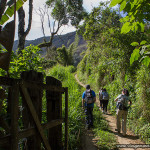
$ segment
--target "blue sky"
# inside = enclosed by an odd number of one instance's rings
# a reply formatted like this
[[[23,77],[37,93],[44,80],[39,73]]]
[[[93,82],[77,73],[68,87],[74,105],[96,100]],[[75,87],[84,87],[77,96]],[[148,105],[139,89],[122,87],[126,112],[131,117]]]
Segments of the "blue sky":
[[[42,8],[44,6],[45,0],[36,0],[35,2],[34,0],[33,9],[33,15],[32,26],[30,32],[27,36],[26,40],[33,40],[43,36],[41,28],[40,18],[37,14],[35,10],[36,10],[40,7]],[[91,12],[91,11],[93,7],[97,7],[101,1],[106,1],[104,0],[83,0],[83,4],[85,9],[89,12]],[[75,31],[75,28],[70,25],[66,25],[66,26],[61,27],[58,34],[64,34]],[[50,34],[49,29],[45,21],[45,30],[46,36],[49,36]],[[26,2],[23,9],[28,10],[28,2]],[[26,23],[27,21],[26,26],[28,22],[28,13],[26,10]],[[15,39],[17,39],[18,38],[17,33],[16,31]],[[17,32],[17,28],[16,26],[16,30]]]

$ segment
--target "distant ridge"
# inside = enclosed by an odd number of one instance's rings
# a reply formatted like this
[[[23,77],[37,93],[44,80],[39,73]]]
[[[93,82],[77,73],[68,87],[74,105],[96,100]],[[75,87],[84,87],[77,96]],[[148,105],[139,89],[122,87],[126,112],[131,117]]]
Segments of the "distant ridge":
[[[76,32],[72,32],[62,35],[56,35],[53,40],[53,46],[60,47],[63,45],[67,46],[67,45],[69,41],[69,46],[73,41],[74,43]],[[25,43],[25,47],[29,46],[30,44],[35,45],[37,45],[43,42],[43,37],[39,38],[38,38],[34,40],[26,40]],[[86,43],[83,38],[82,36],[78,36],[80,37],[79,45],[81,45],[86,44]],[[14,43],[13,48],[14,51],[16,51],[18,45],[18,41],[17,39]],[[45,38],[47,42],[49,41],[50,37],[51,36],[46,36]]]
[[[62,35],[58,35],[54,37],[53,42],[53,46],[57,47],[57,48],[62,46],[63,45],[68,46],[72,43],[74,42],[75,38],[76,32],[72,32]],[[82,36],[79,36],[79,39],[78,48],[74,55],[75,63],[76,66],[80,61],[83,58],[80,56],[80,52],[81,53],[87,49],[87,45],[86,40],[85,42]],[[39,38],[38,38],[34,40],[26,40],[25,43],[25,47],[29,46],[30,44],[35,45],[37,45],[43,42],[43,37]],[[18,43],[18,40],[16,40],[15,42],[14,40],[13,51],[15,51],[17,50]],[[44,48],[42,48],[43,52],[42,53],[44,56],[46,53],[46,49]],[[45,38],[47,42],[49,41],[50,37],[51,36],[46,36]]]

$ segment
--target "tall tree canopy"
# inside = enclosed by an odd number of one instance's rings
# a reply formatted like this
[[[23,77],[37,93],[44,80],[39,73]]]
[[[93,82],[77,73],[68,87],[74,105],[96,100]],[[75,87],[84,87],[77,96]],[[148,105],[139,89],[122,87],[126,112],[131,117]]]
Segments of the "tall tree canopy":
[[[51,10],[51,15],[53,18],[54,19],[53,28],[51,31],[51,36],[49,42],[45,42],[38,45],[38,47],[42,48],[43,47],[48,47],[52,46],[52,42],[54,35],[56,35],[58,32],[61,26],[66,25],[69,23],[77,28],[81,20],[83,20],[86,15],[87,17],[87,13],[83,7],[83,0],[47,0],[46,3],[46,4]],[[49,25],[50,27],[50,22],[48,19]],[[58,24],[56,26],[56,20]]]
[[[61,17],[61,23],[63,24],[67,24],[71,19],[71,23],[72,25],[77,27],[77,26],[79,23],[86,15],[87,14],[83,7],[83,0],[47,0],[46,4],[50,7],[52,7],[52,15],[54,19],[59,20]]]

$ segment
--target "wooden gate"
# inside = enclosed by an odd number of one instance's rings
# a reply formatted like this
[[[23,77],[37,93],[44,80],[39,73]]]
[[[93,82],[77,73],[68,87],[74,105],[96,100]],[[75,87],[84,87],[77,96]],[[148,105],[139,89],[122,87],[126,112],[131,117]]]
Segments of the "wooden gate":
[[[27,150],[43,150],[42,146],[43,147],[48,150],[59,150],[63,149],[68,150],[68,88],[64,88],[59,80],[52,77],[46,77],[46,84],[43,83],[43,75],[34,71],[27,72],[23,72],[20,79],[15,79],[4,77],[0,77],[0,85],[8,91],[7,97],[4,96],[4,92],[2,89],[0,92],[0,113],[2,110],[2,105],[4,100],[7,100],[7,107],[6,105],[7,111],[2,115],[0,115],[0,126],[3,130],[0,133],[0,149],[11,150],[17,150],[21,148]],[[65,93],[65,116],[66,117],[62,118],[62,94]],[[63,145],[62,138],[62,123],[65,123],[65,141]],[[47,94],[43,94],[44,91]],[[45,99],[42,98],[45,97]],[[42,101],[45,100],[45,102]]]

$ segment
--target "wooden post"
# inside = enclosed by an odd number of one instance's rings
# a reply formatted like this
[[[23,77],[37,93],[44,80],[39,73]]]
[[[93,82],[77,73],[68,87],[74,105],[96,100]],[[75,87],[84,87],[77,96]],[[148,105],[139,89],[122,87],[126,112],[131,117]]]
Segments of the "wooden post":
[[[11,104],[11,148],[9,149],[14,150],[18,150],[18,128],[19,130],[18,125],[18,116],[19,108],[18,110],[19,98],[19,85],[17,81],[16,80],[11,88],[12,96],[11,101],[12,99]]]
[[[62,94],[63,93],[59,92],[54,91],[56,92],[48,91],[47,89],[46,93],[47,105],[47,121],[49,122],[56,119],[61,119],[62,117]],[[59,125],[50,129],[49,130],[48,136],[49,138],[49,142],[52,149],[53,150],[58,150],[62,149],[63,145],[62,144],[62,125]],[[55,86],[58,87],[62,87],[62,83],[58,80],[52,77],[46,77],[46,84],[49,85]]]
[[[29,88],[27,89],[31,98],[33,104],[35,108],[37,114],[40,121],[41,123],[42,113],[42,102],[43,90],[41,90],[33,88]],[[35,127],[35,124],[32,117],[25,100],[24,97],[25,96],[21,96],[23,97],[23,102],[22,100],[23,106],[23,113],[22,111],[23,117],[23,122],[24,128]],[[42,73],[39,73],[35,71],[32,70],[27,72],[22,72],[21,77],[23,80],[27,81],[31,82],[30,81],[34,82],[43,83],[43,77]],[[27,138],[27,149],[31,150],[41,150],[41,139],[38,133],[34,136],[30,137]]]
[[[65,150],[68,150],[68,89],[66,86],[65,91]]]

